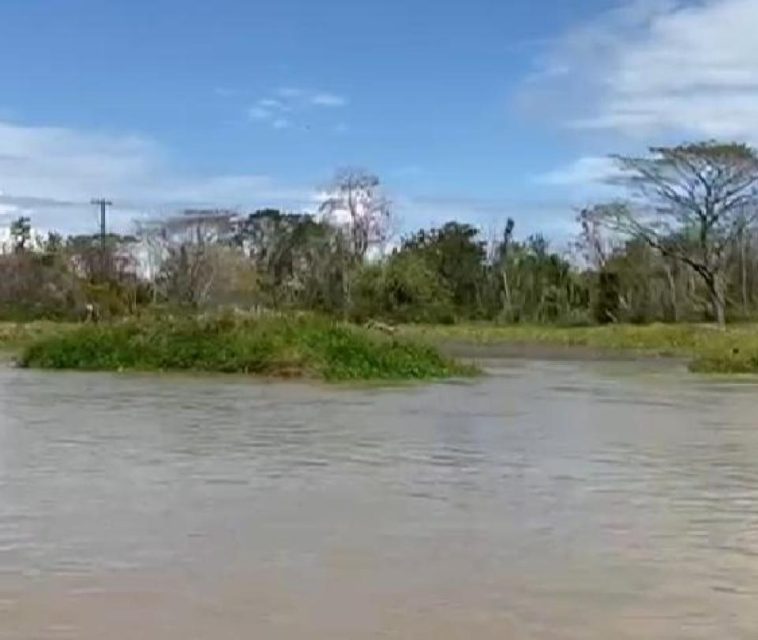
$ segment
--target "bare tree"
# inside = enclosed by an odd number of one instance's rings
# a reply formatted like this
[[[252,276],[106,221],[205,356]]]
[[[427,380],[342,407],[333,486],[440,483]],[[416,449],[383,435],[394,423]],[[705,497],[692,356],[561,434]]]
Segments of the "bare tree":
[[[237,212],[220,209],[189,209],[170,217],[142,225],[140,237],[145,246],[151,260],[158,269],[153,275],[155,280],[154,287],[159,288],[166,297],[187,304],[198,306],[206,303],[217,286],[220,270],[221,253],[233,244]]]
[[[605,227],[605,206],[599,206],[582,209],[577,217],[577,221],[580,225],[581,230],[574,244],[574,248],[578,251],[583,260],[596,271],[602,271],[613,254],[616,248],[613,238],[609,237],[609,231]]]
[[[217,277],[217,266],[215,258],[215,247],[200,246],[189,243],[182,243],[169,246],[166,260],[163,262],[159,279],[159,283],[168,298],[179,303],[195,306],[200,306],[206,302]]]
[[[246,255],[246,246],[254,235],[250,224],[235,211],[219,209],[186,210],[172,217],[138,225],[141,255],[147,260],[155,291],[168,300],[195,307],[224,304],[249,306],[258,298],[259,279],[253,255]]]
[[[352,298],[351,273],[357,265],[363,262],[370,248],[375,247],[383,247],[389,239],[391,226],[391,213],[389,200],[383,195],[379,178],[375,175],[360,169],[345,169],[338,172],[333,183],[329,188],[327,197],[320,206],[320,212],[329,222],[346,231],[344,238],[337,238],[336,253],[340,267],[340,277],[342,290],[343,310],[347,314]]]
[[[350,250],[356,260],[362,261],[371,247],[382,246],[389,238],[391,231],[391,210],[389,200],[383,195],[379,178],[375,175],[360,169],[345,169],[338,172],[333,183],[329,189],[329,194],[320,207],[320,212],[334,222],[343,222],[347,216],[350,245]]]
[[[640,239],[663,254],[687,265],[699,276],[706,288],[714,317],[721,327],[725,325],[726,309],[726,270],[729,251],[758,217],[758,156],[754,149],[744,144],[731,143],[703,142],[672,147],[651,148],[649,157],[615,157],[623,175],[616,180],[631,190],[633,197],[630,201],[610,203],[596,208],[596,213],[601,213],[605,225],[628,236]]]
[[[502,231],[501,236],[497,242],[493,243],[491,261],[497,268],[499,272],[502,285],[502,310],[507,313],[511,313],[512,305],[511,289],[509,281],[508,272],[509,255],[513,239],[513,235],[515,227],[515,221],[509,217]]]

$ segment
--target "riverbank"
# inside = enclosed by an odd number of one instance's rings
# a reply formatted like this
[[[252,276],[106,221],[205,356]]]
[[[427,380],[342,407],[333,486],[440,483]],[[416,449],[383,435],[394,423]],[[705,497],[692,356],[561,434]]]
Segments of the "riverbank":
[[[469,348],[469,353],[476,354],[542,357],[606,357],[610,356],[639,357],[675,357],[687,360],[690,369],[697,372],[738,374],[758,372],[758,325],[734,325],[723,331],[708,325],[614,325],[568,328],[549,326],[518,325],[498,326],[483,324],[463,324],[459,325],[403,326],[400,334],[445,348],[450,354],[463,355]]]
[[[734,374],[758,374],[758,325],[733,325],[723,332],[709,325],[616,325],[570,328],[522,325],[498,326],[483,324],[440,325],[407,325],[399,328],[400,341],[377,332],[322,319],[315,321],[311,316],[296,319],[279,316],[267,319],[241,320],[225,335],[219,335],[218,327],[184,319],[161,331],[157,319],[111,325],[87,326],[57,322],[0,323],[0,359],[21,359],[26,365],[58,368],[223,371],[258,373],[265,375],[314,377],[336,380],[391,380],[444,378],[468,373],[453,358],[522,357],[548,359],[585,359],[671,357],[685,359],[694,372]],[[113,362],[93,351],[93,344],[107,354],[121,345]],[[197,340],[196,349],[187,351],[189,342]],[[152,351],[140,353],[146,343]],[[133,345],[124,352],[123,345]]]
[[[21,346],[18,362],[23,367],[99,371],[183,371],[251,374],[285,378],[301,377],[337,381],[403,381],[440,379],[475,374],[475,369],[443,356],[435,346],[403,337],[397,338],[359,327],[320,317],[279,315],[256,317],[230,314],[217,316],[190,316],[146,318],[115,323],[62,328],[28,341],[17,341]]]

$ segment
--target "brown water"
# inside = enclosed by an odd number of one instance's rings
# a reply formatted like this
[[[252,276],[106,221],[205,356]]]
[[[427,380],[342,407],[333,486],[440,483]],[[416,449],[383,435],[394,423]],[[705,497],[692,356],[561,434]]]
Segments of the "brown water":
[[[0,638],[47,640],[206,639],[572,639],[756,639],[758,633],[758,385],[710,381],[687,374],[673,364],[509,361],[496,366],[490,377],[471,384],[445,384],[414,388],[354,390],[290,384],[258,384],[243,379],[61,374],[0,370]]]

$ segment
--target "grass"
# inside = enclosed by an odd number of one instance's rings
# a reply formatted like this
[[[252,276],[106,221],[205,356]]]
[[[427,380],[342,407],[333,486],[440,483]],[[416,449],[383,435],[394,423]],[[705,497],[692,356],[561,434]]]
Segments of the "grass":
[[[61,334],[78,326],[74,324],[49,321],[35,321],[33,322],[0,322],[0,356],[11,357],[33,342],[42,338]]]
[[[437,379],[473,374],[474,370],[443,357],[435,347],[406,338],[396,339],[364,329],[327,319],[310,316],[277,316],[256,318],[230,315],[209,317],[188,316],[130,320],[114,324],[88,325],[38,338],[25,346],[20,359],[21,366],[55,369],[123,371],[193,371],[254,374],[266,376],[309,377],[333,381],[392,381]]]
[[[708,325],[684,324],[670,325],[656,324],[643,326],[633,325],[614,325],[568,328],[549,326],[520,325],[498,326],[480,324],[465,324],[446,326],[407,326],[402,329],[403,335],[437,344],[454,342],[481,345],[513,344],[520,345],[542,345],[560,347],[579,347],[600,350],[629,352],[642,355],[685,358],[690,360],[690,370],[707,373],[758,373],[758,325],[734,325],[723,331]]]

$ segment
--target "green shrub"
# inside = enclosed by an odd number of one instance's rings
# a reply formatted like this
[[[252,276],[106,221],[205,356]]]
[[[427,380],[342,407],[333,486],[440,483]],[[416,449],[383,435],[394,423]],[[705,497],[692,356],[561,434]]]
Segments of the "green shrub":
[[[402,253],[392,256],[385,265],[370,265],[362,269],[356,280],[353,315],[356,319],[381,318],[400,323],[422,323],[426,322],[448,324],[454,322],[455,315],[451,292],[446,288],[441,280],[421,257],[411,254]]]

